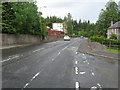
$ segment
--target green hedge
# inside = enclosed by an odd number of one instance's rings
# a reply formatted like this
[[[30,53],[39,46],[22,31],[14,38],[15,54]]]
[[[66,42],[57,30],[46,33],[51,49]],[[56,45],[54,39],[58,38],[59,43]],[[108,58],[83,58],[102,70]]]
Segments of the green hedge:
[[[98,42],[107,46],[111,46],[109,45],[114,46],[116,46],[114,47],[120,48],[120,40],[110,39],[109,39],[102,37],[92,36],[94,37],[90,37],[91,41]]]

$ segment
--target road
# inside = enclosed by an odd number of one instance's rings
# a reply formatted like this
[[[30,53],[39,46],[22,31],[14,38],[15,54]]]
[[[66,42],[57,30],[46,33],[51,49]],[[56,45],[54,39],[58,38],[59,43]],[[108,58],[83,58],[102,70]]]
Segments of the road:
[[[29,46],[18,48],[11,49],[7,49],[3,50],[2,75],[3,73],[2,82],[3,88],[19,88],[23,89],[28,88],[76,88],[76,89],[80,87],[83,88],[94,88],[91,90],[95,90],[95,88],[118,88],[118,61],[116,60],[112,60],[93,56],[77,52],[79,45],[80,47],[81,41],[83,39],[77,38],[73,39],[70,40],[72,41],[61,41],[63,40],[36,45]]]

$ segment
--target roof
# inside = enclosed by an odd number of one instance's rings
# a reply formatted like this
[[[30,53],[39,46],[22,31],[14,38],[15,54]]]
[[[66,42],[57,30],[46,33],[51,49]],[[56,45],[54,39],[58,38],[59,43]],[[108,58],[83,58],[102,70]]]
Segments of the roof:
[[[111,26],[110,25],[109,29],[113,29],[120,28],[120,21],[117,22]]]

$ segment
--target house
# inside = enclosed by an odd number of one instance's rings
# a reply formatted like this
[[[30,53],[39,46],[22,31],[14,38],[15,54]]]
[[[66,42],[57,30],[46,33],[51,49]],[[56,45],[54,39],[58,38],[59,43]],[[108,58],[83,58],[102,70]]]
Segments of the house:
[[[52,23],[52,29],[55,30],[60,31],[66,33],[67,33],[66,26],[64,23]]]
[[[113,24],[108,28],[107,33],[107,38],[109,39],[110,38],[112,34],[116,34],[117,35],[117,39],[119,39],[120,41],[120,21],[116,22],[115,24]]]
[[[51,35],[59,35],[63,33],[61,31],[50,29],[52,28],[47,27],[48,31],[48,34]]]

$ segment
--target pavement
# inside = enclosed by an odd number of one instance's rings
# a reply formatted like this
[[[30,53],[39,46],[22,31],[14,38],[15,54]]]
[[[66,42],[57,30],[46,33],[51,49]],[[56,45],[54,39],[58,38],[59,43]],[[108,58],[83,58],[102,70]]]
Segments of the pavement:
[[[120,59],[119,55],[118,57],[119,53],[115,53],[102,50],[95,50],[91,49],[89,45],[88,44],[88,39],[87,38],[83,40],[81,40],[81,43],[78,49],[78,53],[79,52],[92,55],[102,57],[116,60],[120,60]]]

